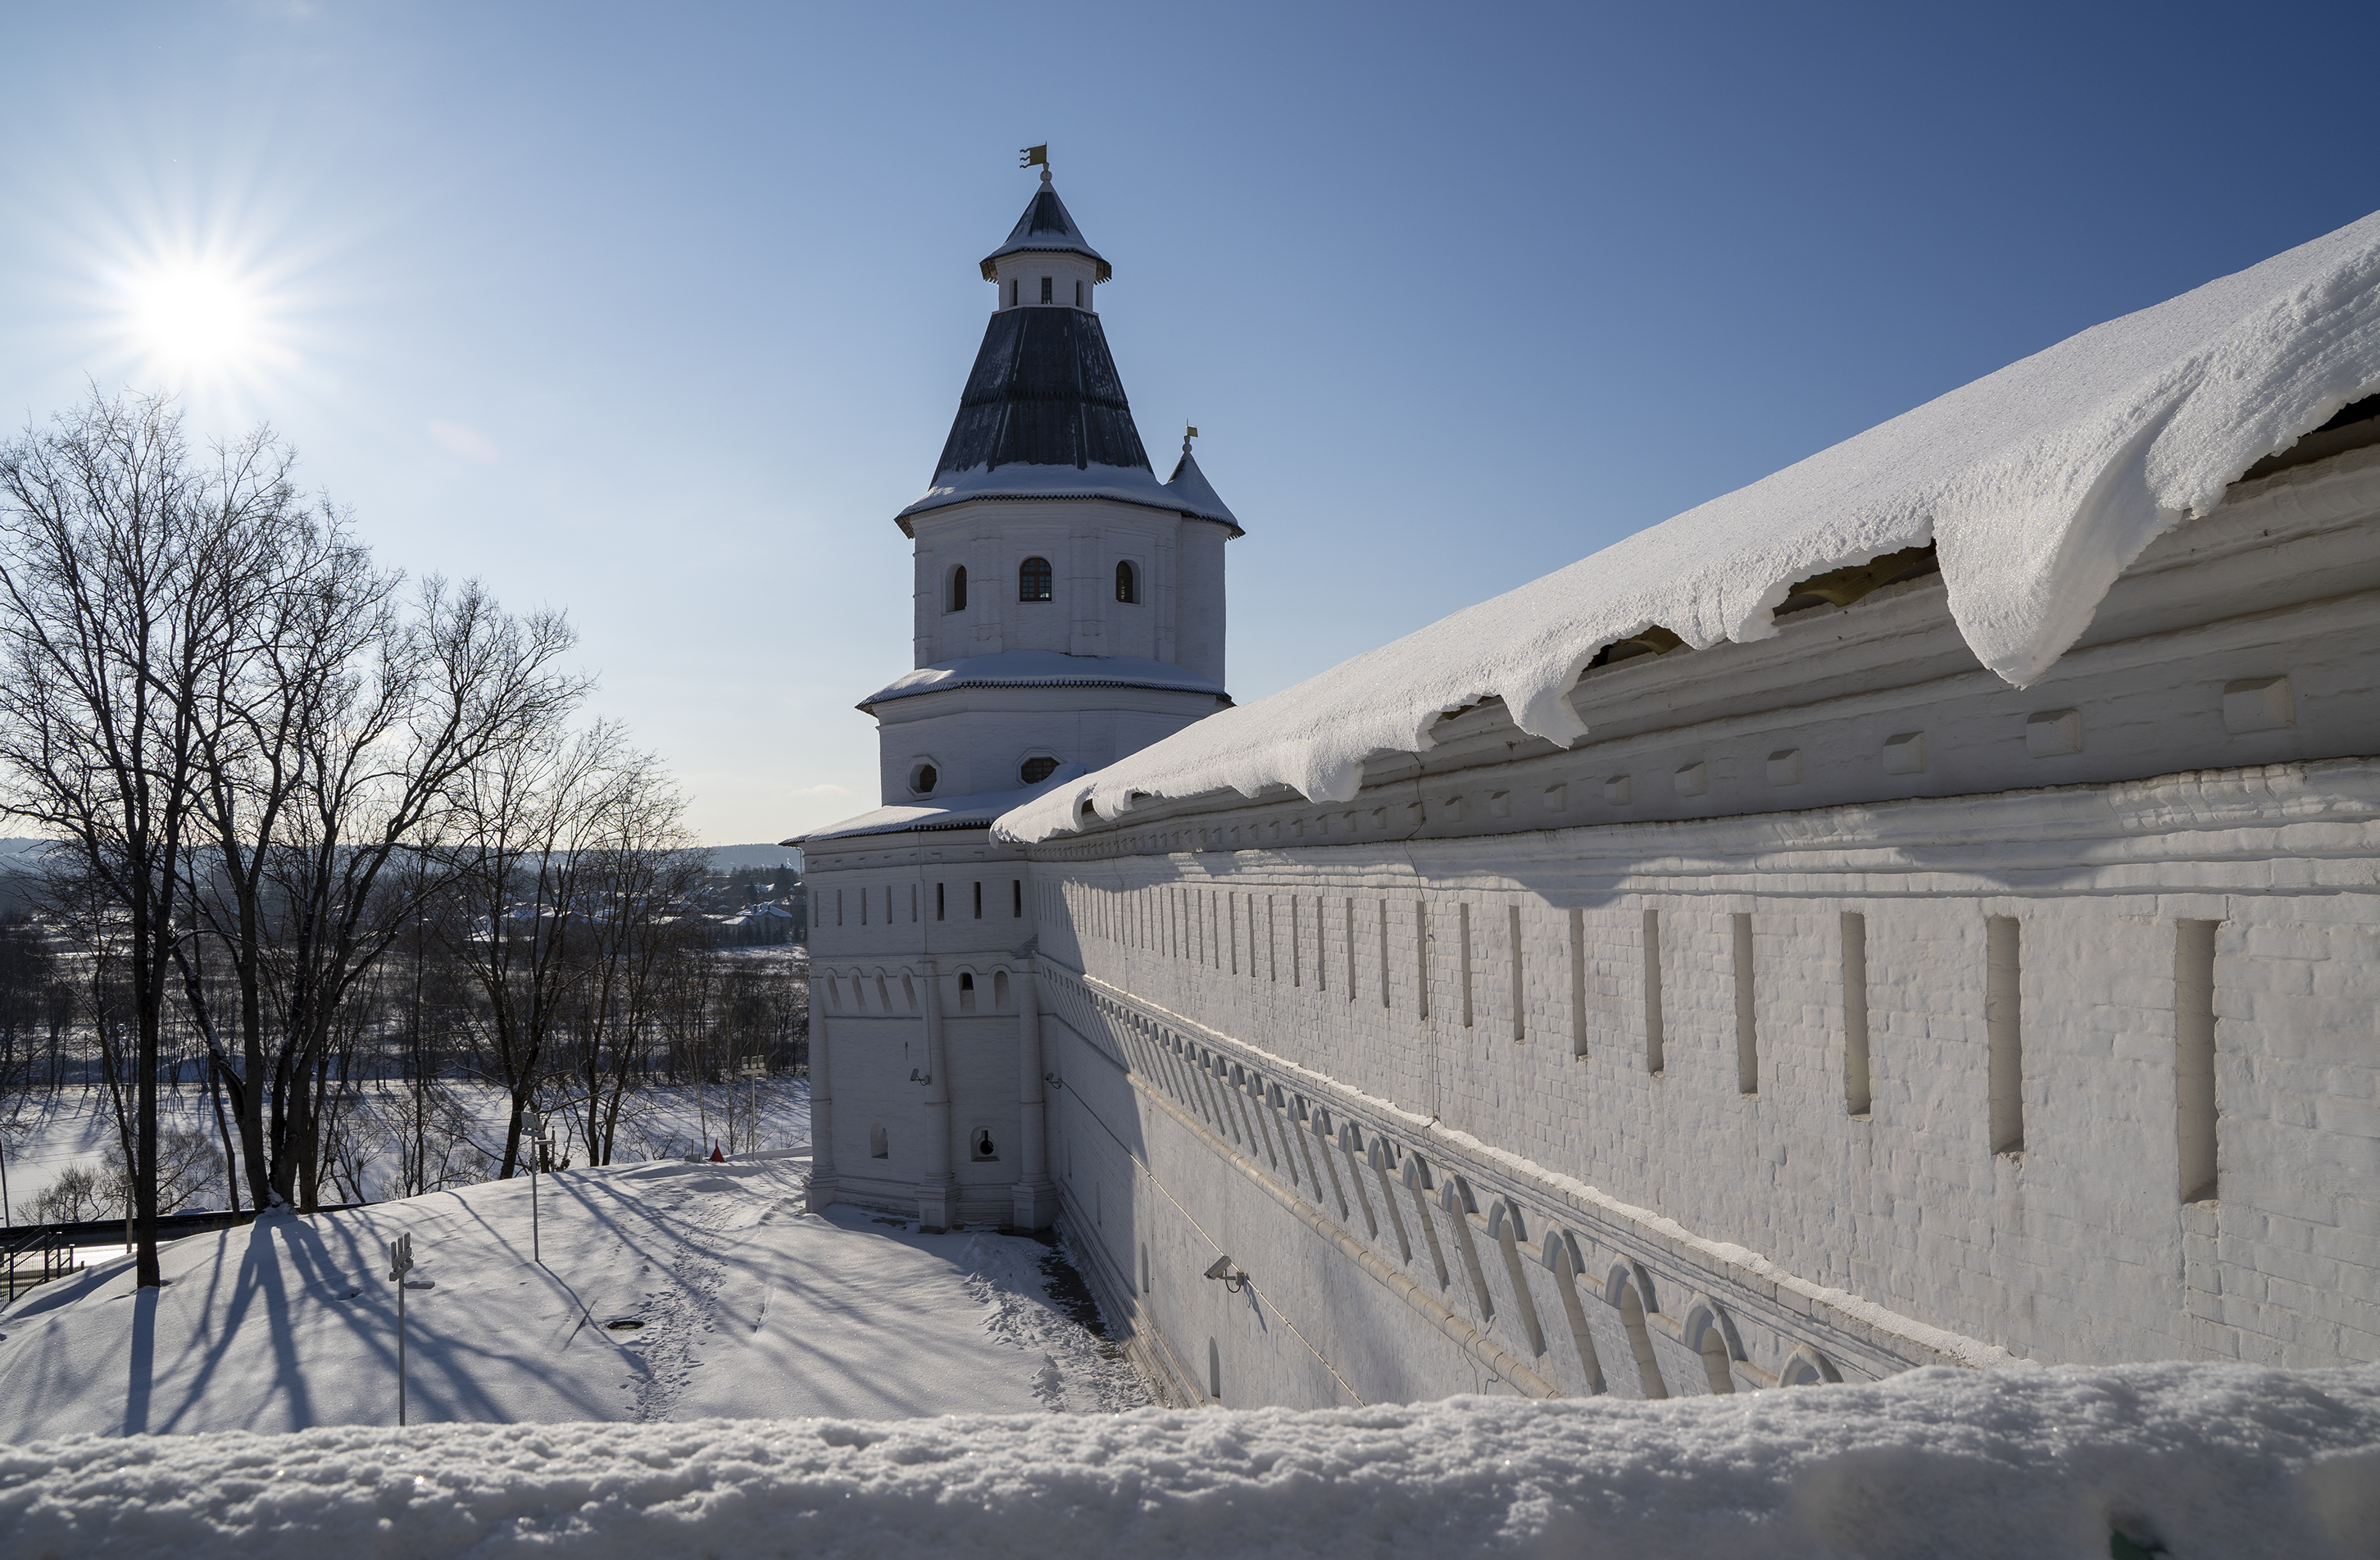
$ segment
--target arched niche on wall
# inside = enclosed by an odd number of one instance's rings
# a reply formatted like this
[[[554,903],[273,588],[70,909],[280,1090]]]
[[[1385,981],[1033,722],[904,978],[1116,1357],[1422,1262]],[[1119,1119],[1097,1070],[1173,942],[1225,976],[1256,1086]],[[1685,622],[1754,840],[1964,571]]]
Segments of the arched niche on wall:
[[[1614,1263],[1607,1279],[1606,1298],[1619,1311],[1637,1368],[1643,1395],[1648,1399],[1663,1399],[1670,1396],[1652,1347],[1646,1316],[1657,1311],[1650,1282],[1640,1266],[1624,1260]]]
[[[1431,1170],[1423,1155],[1409,1152],[1404,1157],[1401,1178],[1412,1199],[1417,1219],[1422,1228],[1439,1288],[1442,1291],[1451,1286],[1451,1273],[1429,1206],[1434,1187]]]
[[[1706,1295],[1695,1294],[1688,1303],[1682,1336],[1687,1347],[1701,1356],[1710,1392],[1720,1395],[1732,1394],[1736,1389],[1731,1364],[1746,1358],[1737,1330],[1724,1308]]]
[[[1004,1013],[1011,1010],[1012,1003],[1011,993],[1012,990],[1009,972],[1004,969],[994,969],[992,981],[992,1005],[994,1011]]]
[[[1497,1243],[1514,1297],[1525,1337],[1533,1356],[1541,1356],[1548,1351],[1544,1332],[1518,1249],[1527,1237],[1521,1209],[1508,1198],[1499,1197],[1492,1201],[1488,1218],[1490,1237]]]
[[[1585,1266],[1576,1237],[1558,1224],[1548,1223],[1542,1233],[1539,1249],[1541,1261],[1550,1274],[1588,1394],[1600,1395],[1608,1391],[1598,1356],[1576,1282]]]
[[[1464,1176],[1450,1176],[1439,1187],[1440,1206],[1447,1214],[1454,1237],[1458,1257],[1474,1294],[1481,1323],[1491,1324],[1497,1310],[1488,1285],[1468,1219],[1478,1206]]]
[[[963,1014],[974,1014],[978,1009],[978,1002],[975,973],[971,970],[961,970],[956,977],[958,1011]]]
[[[1822,1352],[1807,1344],[1796,1347],[1786,1361],[1779,1378],[1780,1386],[1793,1386],[1840,1383],[1842,1378],[1835,1366]]]

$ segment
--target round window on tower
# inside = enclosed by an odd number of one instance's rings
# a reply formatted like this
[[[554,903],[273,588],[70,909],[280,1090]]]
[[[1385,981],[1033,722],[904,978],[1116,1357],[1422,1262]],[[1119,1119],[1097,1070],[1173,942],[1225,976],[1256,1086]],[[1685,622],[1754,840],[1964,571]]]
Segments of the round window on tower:
[[[1021,765],[1019,773],[1021,781],[1026,785],[1036,785],[1047,779],[1060,765],[1060,761],[1053,756],[1040,754],[1026,758]]]
[[[921,797],[932,794],[938,785],[939,775],[937,766],[930,762],[921,762],[913,767],[909,779],[909,787],[913,793]]]

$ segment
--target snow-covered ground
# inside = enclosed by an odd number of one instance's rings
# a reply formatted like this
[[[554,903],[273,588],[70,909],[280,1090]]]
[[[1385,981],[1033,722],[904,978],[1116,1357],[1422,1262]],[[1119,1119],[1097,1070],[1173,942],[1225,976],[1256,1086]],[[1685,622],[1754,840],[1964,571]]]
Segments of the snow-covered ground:
[[[614,1156],[620,1162],[682,1157],[726,1138],[730,1103],[740,1140],[758,1107],[759,1149],[807,1147],[809,1127],[808,1079],[782,1075],[735,1083],[646,1085],[632,1093],[615,1133]],[[20,1102],[5,1140],[8,1218],[14,1224],[31,1223],[39,1193],[76,1164],[97,1172],[105,1151],[117,1140],[117,1126],[101,1091],[66,1090]],[[498,1086],[442,1080],[439,1094],[456,1108],[439,1116],[439,1130],[452,1140],[454,1168],[477,1178],[472,1164],[492,1175],[509,1120],[509,1096]],[[220,1140],[212,1107],[205,1090],[188,1084],[158,1094],[161,1128],[198,1131]],[[359,1169],[372,1200],[396,1195],[395,1156],[367,1130]],[[364,1082],[365,1112],[387,1125],[404,1121],[411,1103],[402,1081],[373,1079]],[[554,1116],[555,1129],[576,1164],[585,1162],[576,1116],[566,1103]],[[197,1212],[226,1206],[228,1193],[220,1185],[195,1198],[179,1211]],[[328,1188],[323,1201],[341,1200],[337,1188]],[[759,949],[753,957],[775,956],[780,950]]]
[[[2093,1371],[1921,1371],[1877,1384],[1811,1387],[1654,1404],[1480,1399],[1332,1411],[1143,1411],[1102,1418],[961,1416],[889,1424],[840,1420],[354,1429],[129,1439],[82,1437],[0,1451],[0,1552],[16,1557],[173,1555],[182,1560],[307,1560],[562,1553],[582,1560],[745,1555],[1216,1557],[1318,1555],[1900,1556],[2104,1560],[2112,1554],[2338,1560],[2374,1554],[2380,1530],[2380,1371],[2282,1373],[2238,1367],[2155,1365]]]
[[[930,1236],[839,1209],[827,1218],[800,1212],[806,1156],[709,1164],[659,1162],[540,1177],[538,1222],[543,1265],[532,1261],[531,1185],[520,1178],[310,1218],[283,1216],[163,1247],[164,1290],[138,1291],[125,1259],[30,1292],[0,1317],[0,1444],[85,1432],[110,1434],[393,1424],[396,1414],[396,1304],[385,1251],[392,1237],[410,1233],[422,1289],[407,1293],[407,1374],[411,1422],[539,1423],[820,1415],[892,1419],[948,1413],[1107,1412],[1148,1401],[1127,1362],[1050,1303],[1038,1242],[985,1232]]]

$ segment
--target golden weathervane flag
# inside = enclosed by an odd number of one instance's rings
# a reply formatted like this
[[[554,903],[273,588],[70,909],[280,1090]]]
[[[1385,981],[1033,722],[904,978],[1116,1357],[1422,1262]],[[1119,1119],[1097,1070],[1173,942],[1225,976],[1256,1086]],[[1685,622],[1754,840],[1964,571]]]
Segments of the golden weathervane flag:
[[[1021,149],[1022,161],[1019,166],[1026,167],[1036,165],[1048,166],[1048,145],[1045,144]]]

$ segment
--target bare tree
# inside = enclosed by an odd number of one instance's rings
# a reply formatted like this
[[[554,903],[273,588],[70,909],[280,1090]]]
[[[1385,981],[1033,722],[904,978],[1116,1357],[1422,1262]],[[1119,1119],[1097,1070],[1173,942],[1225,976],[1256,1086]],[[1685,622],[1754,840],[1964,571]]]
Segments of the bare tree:
[[[585,1107],[577,1118],[590,1165],[612,1164],[621,1114],[653,1034],[668,973],[674,964],[700,956],[708,927],[686,911],[685,901],[703,879],[708,864],[684,823],[685,803],[649,763],[632,767],[620,775],[604,815],[606,826],[578,865],[587,913],[578,943],[584,975],[575,991],[570,1008],[568,1074]]]
[[[317,522],[288,482],[290,457],[261,431],[203,459],[189,451],[171,404],[161,397],[108,400],[95,394],[84,408],[0,449],[0,810],[66,842],[69,865],[97,886],[123,922],[115,941],[127,979],[130,1097],[119,1113],[134,1188],[139,1285],[157,1286],[157,1063],[183,887],[197,826],[205,720],[212,689],[241,676],[288,536]]]
[[[224,943],[239,975],[242,1054],[233,1095],[258,1201],[317,1205],[328,1047],[344,1003],[441,886],[439,843],[469,775],[516,751],[549,748],[587,685],[552,668],[573,637],[559,615],[507,617],[475,583],[454,591],[432,579],[405,612],[394,601],[395,583],[349,548],[310,572],[311,589],[278,599],[251,687],[227,692],[206,741],[204,816],[213,873],[193,879],[193,895],[208,928]],[[195,1006],[197,958],[185,958]]]
[[[568,738],[506,747],[473,768],[459,789],[454,837],[446,855],[455,885],[441,923],[443,941],[474,989],[480,1049],[511,1102],[499,1176],[509,1179],[520,1164],[521,1117],[551,1069],[554,1046],[588,972],[581,951],[603,850],[622,835],[623,817],[650,801],[660,786],[657,760],[628,749],[619,727],[601,724]]]

